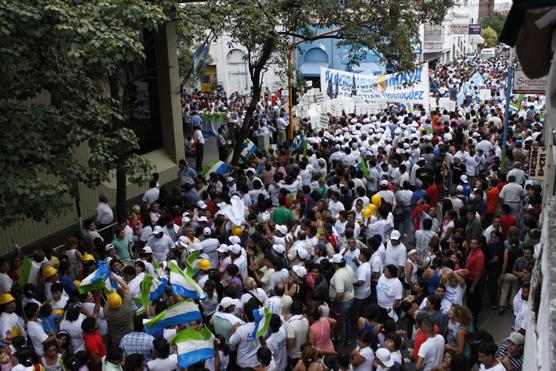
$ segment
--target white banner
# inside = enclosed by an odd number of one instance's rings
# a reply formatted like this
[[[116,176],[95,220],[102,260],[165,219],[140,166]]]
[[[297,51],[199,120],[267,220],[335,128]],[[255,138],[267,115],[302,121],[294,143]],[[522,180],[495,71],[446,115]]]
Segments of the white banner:
[[[547,154],[546,147],[542,146],[532,146],[531,151],[529,169],[529,179],[534,180],[545,180],[546,166]]]
[[[321,67],[321,91],[330,99],[345,97],[364,100],[370,102],[388,102],[410,104],[419,104],[423,105],[425,109],[429,109],[429,98],[430,94],[429,81],[428,64],[426,63],[418,67],[415,71],[377,76],[358,74],[337,70],[329,69]]]

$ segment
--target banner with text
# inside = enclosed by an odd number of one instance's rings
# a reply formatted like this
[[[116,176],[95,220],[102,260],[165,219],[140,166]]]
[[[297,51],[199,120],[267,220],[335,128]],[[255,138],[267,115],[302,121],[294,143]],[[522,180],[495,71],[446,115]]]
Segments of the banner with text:
[[[428,65],[426,62],[414,71],[378,76],[359,74],[344,71],[325,68],[321,67],[321,90],[328,99],[333,99],[342,97],[357,98],[370,102],[386,102],[410,104],[422,104],[426,110],[429,108],[429,99],[430,95]]]

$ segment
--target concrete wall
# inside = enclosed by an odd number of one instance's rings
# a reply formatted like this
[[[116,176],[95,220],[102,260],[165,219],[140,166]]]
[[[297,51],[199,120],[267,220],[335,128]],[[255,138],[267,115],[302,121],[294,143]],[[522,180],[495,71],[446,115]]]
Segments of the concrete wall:
[[[177,177],[177,163],[184,155],[183,135],[180,110],[179,93],[179,84],[176,45],[175,23],[169,23],[160,29],[157,39],[157,66],[159,77],[159,86],[163,147],[142,156],[152,161],[160,175],[160,183],[166,183],[173,180]],[[21,247],[31,244],[41,247],[40,240],[69,227],[77,222],[76,209],[72,206],[62,214],[47,223],[30,220],[15,224],[9,228],[0,230],[0,257],[13,251],[15,243]],[[89,217],[95,215],[96,206],[98,202],[98,193],[106,193],[112,206],[115,201],[116,184],[114,176],[111,181],[103,184],[96,189],[90,189],[81,183],[79,191],[81,201],[80,203],[83,217]],[[144,192],[147,187],[128,184],[127,191],[128,198],[132,198]],[[75,155],[80,162],[86,162],[88,149],[84,146],[77,150]],[[48,102],[48,94],[43,94],[38,98],[43,102]]]

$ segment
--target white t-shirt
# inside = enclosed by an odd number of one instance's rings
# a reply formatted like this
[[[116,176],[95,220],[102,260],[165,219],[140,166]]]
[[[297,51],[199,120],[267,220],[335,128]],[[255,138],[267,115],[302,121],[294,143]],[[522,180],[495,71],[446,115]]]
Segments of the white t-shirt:
[[[159,262],[165,261],[167,257],[167,253],[174,247],[174,243],[172,239],[168,236],[163,234],[161,238],[158,238],[155,236],[150,237],[146,244],[152,248],[154,258]]]
[[[457,304],[462,305],[463,297],[463,296],[465,292],[465,287],[463,288],[462,289],[458,282],[458,284],[455,288],[451,287],[448,283],[446,286],[445,299],[449,301],[453,304]]]
[[[8,274],[4,273],[0,273],[0,292],[4,293],[5,292],[10,292],[13,284],[13,280],[10,278]]]
[[[396,300],[400,300],[403,296],[403,287],[401,281],[397,278],[388,278],[383,274],[379,279],[377,285],[377,303],[379,307],[386,309],[392,307]]]
[[[288,269],[284,268],[279,271],[275,272],[270,276],[270,280],[268,286],[268,290],[273,290],[277,284],[282,283],[286,283],[288,279],[289,275]]]
[[[353,368],[353,371],[365,371],[372,370],[372,367],[374,359],[375,358],[374,353],[371,347],[367,346],[367,347],[360,349],[358,353],[363,357],[366,358],[364,362],[358,365]]]
[[[270,309],[272,314],[276,314],[280,316],[282,315],[282,300],[280,296],[273,296],[268,299],[266,306]]]
[[[295,359],[300,357],[301,353],[300,347],[307,341],[307,336],[309,328],[309,323],[307,319],[302,316],[301,315],[299,319],[291,318],[285,326],[287,338],[291,339],[295,339],[295,343],[294,347],[287,349],[287,354],[289,358]]]
[[[260,346],[258,339],[252,337],[252,335],[255,325],[254,323],[246,323],[246,324],[239,326],[234,334],[230,338],[229,342],[232,347],[237,349],[237,363],[240,368],[258,367],[259,363],[257,360],[256,354]]]
[[[341,300],[346,301],[352,300],[354,296],[354,292],[353,281],[354,273],[349,266],[345,265],[347,266],[336,270],[336,271],[331,280],[329,288],[329,297],[333,300],[338,292],[343,292],[343,296]]]
[[[168,371],[177,370],[178,366],[177,354],[171,354],[168,358],[164,359],[158,358],[148,362],[147,365],[150,371]]]
[[[86,317],[81,313],[76,321],[71,322],[65,319],[61,321],[60,330],[64,330],[68,332],[71,340],[72,345],[74,352],[81,351],[79,350],[84,350],[84,341],[83,343],[81,324]]]
[[[43,343],[45,341],[48,339],[48,335],[45,332],[42,326],[39,322],[33,321],[28,321],[27,326],[27,332],[35,350],[35,352],[38,356],[42,356],[44,354]]]
[[[498,363],[498,364],[490,368],[486,368],[483,363],[482,365],[481,363],[479,370],[482,371],[506,371],[506,368],[500,363]]]
[[[364,299],[368,298],[371,293],[370,281],[371,279],[371,266],[369,262],[365,262],[358,267],[357,270],[355,281],[363,281],[363,284],[359,286],[354,286],[354,297],[357,299]]]
[[[286,332],[282,327],[277,332],[270,335],[268,339],[266,339],[267,346],[271,351],[273,360],[275,361],[277,370],[285,370],[287,366],[287,355],[286,336]]]
[[[22,318],[15,313],[11,313],[4,312],[0,313],[0,339],[6,339],[8,332],[10,332],[16,327],[21,330],[21,335],[25,337],[26,333],[24,329],[25,328],[25,324]],[[12,337],[14,336],[9,336]]]
[[[418,353],[418,356],[424,358],[424,366],[423,371],[427,371],[433,369],[441,367],[445,348],[445,341],[442,336],[437,334],[433,337],[426,340],[421,346]]]
[[[396,266],[400,266],[404,267],[407,260],[407,251],[405,245],[400,242],[397,246],[392,245],[389,240],[386,246],[385,257],[384,265],[389,265],[391,264]]]
[[[339,212],[345,210],[345,208],[342,202],[338,201],[334,202],[333,200],[330,200],[328,204],[328,209],[329,209],[331,213],[333,218],[337,218]]]

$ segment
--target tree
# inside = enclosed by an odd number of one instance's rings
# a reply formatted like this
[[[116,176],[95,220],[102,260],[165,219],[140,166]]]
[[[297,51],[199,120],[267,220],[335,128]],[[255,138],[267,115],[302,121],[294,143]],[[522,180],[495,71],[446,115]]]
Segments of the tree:
[[[487,17],[482,20],[481,25],[483,30],[487,28],[487,27],[491,27],[498,35],[501,33],[503,26],[505,22],[505,16],[499,13],[493,13],[491,16]]]
[[[240,1],[216,1],[200,4],[189,4],[181,8],[185,20],[194,26],[194,35],[206,35],[209,31],[213,36],[228,35],[232,43],[242,45],[247,51],[246,60],[252,85],[252,98],[247,110],[235,145],[232,163],[237,163],[243,142],[247,136],[256,106],[261,96],[262,82],[262,75],[272,60],[281,62],[284,66],[288,65],[286,58],[294,43],[329,38],[339,39],[343,43],[351,46],[350,57],[354,62],[362,57],[361,49],[365,47],[377,52],[387,61],[400,71],[414,68],[414,56],[411,52],[409,41],[417,35],[419,25],[426,22],[433,23],[441,23],[448,7],[452,5],[452,0],[433,0],[425,1],[403,0],[394,0],[386,2],[362,0],[339,1],[335,0],[242,0]],[[294,74],[293,67],[286,72],[291,76]]]
[[[493,47],[496,45],[498,37],[496,32],[493,28],[489,27],[488,27],[483,30],[482,29],[481,35],[485,41],[484,43],[486,47]]]
[[[111,170],[119,169],[118,193],[123,184],[125,197],[125,180],[141,183],[151,176],[152,165],[136,154],[139,144],[136,135],[125,126],[126,114],[126,97],[121,94],[126,69],[144,58],[144,47],[141,41],[142,29],[155,30],[168,19],[164,13],[162,4],[139,0],[99,0],[82,2],[61,0],[6,0],[0,7],[0,59],[4,71],[0,76],[0,120],[3,130],[0,140],[0,170],[2,174],[0,181],[0,226],[6,226],[26,218],[44,222],[63,212],[70,204],[71,197],[77,197],[79,182],[92,188],[109,179]],[[75,154],[85,147],[87,153],[85,162],[79,162]]]

